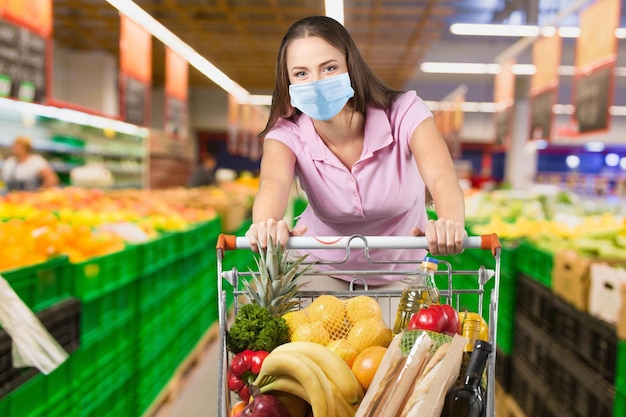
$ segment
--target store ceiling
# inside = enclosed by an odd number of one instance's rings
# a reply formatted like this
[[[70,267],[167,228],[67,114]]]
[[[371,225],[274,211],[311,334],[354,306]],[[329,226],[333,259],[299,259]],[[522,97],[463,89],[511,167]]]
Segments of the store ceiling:
[[[266,93],[272,91],[276,53],[283,34],[291,23],[307,15],[324,14],[324,0],[137,0],[138,4],[238,83],[253,93]],[[447,29],[446,21],[464,1],[448,0],[345,0],[345,24],[353,35],[367,61],[384,80],[396,88],[403,87],[428,49]],[[103,50],[118,54],[119,22],[117,11],[103,0],[54,0],[54,40],[64,47],[79,50]],[[155,85],[163,85],[164,46],[155,39],[153,49],[153,81]],[[195,86],[214,85],[193,68],[190,72],[190,85]]]
[[[366,59],[381,78],[393,87],[403,89],[414,88],[418,77],[433,82],[435,75],[422,76],[417,69],[425,57],[460,62],[475,62],[479,59],[493,60],[497,54],[515,41],[515,39],[451,39],[448,28],[452,22],[475,23],[516,23],[545,24],[574,1],[556,0],[344,0],[345,23]],[[272,92],[276,52],[283,34],[290,24],[305,16],[324,13],[324,0],[135,0],[138,4],[224,72],[232,79],[254,94],[266,94]],[[117,11],[104,0],[54,0],[54,40],[62,47],[79,50],[103,50],[117,55],[119,50],[119,19]],[[153,43],[153,83],[156,87],[164,84],[164,47],[156,38]],[[192,67],[189,74],[191,87],[214,86],[212,82]],[[560,23],[578,24],[574,14]],[[448,77],[454,84],[464,82],[462,77]],[[487,82],[493,84],[491,76]]]

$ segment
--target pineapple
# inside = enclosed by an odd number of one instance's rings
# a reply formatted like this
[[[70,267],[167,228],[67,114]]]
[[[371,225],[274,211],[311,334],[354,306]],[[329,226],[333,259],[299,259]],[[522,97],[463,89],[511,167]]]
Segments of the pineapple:
[[[255,303],[268,309],[273,316],[280,317],[297,307],[299,303],[295,298],[296,294],[304,284],[297,284],[297,278],[309,270],[310,265],[303,265],[306,255],[294,260],[290,259],[289,253],[279,245],[274,244],[273,239],[269,238],[266,250],[259,248],[259,256],[255,259],[259,274],[253,272],[252,279],[243,282],[243,293],[250,303]]]

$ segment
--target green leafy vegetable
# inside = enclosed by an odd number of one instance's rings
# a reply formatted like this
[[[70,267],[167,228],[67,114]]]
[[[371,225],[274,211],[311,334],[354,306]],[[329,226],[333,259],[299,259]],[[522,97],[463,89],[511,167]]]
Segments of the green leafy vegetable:
[[[282,344],[289,342],[289,329],[285,320],[281,317],[275,317],[266,308],[254,303],[241,306],[236,315],[233,324],[227,332],[226,337],[227,347],[229,351],[236,354],[247,349],[255,351],[262,350],[270,352],[276,347]]]

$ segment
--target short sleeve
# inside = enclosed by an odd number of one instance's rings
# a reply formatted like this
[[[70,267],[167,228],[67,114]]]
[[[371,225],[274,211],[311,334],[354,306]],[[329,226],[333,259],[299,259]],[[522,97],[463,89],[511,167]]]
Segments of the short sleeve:
[[[285,145],[295,154],[299,152],[302,146],[300,138],[300,134],[298,126],[294,123],[283,119],[279,119],[275,126],[265,135],[265,140],[271,139],[279,141]]]
[[[426,119],[433,116],[431,111],[423,100],[417,95],[415,91],[409,91],[397,97],[392,106],[390,113],[390,119],[396,138],[401,138],[409,144],[412,135],[416,128]]]

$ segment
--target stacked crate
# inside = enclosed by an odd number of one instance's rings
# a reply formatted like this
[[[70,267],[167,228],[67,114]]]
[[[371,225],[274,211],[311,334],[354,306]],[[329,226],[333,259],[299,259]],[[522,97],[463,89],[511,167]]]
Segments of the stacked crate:
[[[602,417],[613,417],[614,413],[615,390],[613,384],[615,377],[615,364],[617,341],[614,329],[599,320],[579,311],[556,296],[542,284],[524,275],[519,275],[518,280],[515,339],[511,367],[510,393],[527,415],[551,417],[565,414],[573,416],[584,417],[591,415]]]
[[[125,250],[71,265],[64,257],[47,263],[2,274],[31,309],[37,310],[57,303],[65,297],[74,296],[80,299],[81,309],[79,325],[80,346],[57,370],[47,376],[34,372],[32,377],[0,398],[0,415],[4,417],[62,417],[140,415],[150,407],[184,360],[217,318],[215,247],[221,221],[217,218],[180,233],[164,234],[144,244],[128,246]]]

